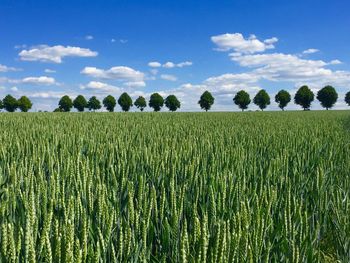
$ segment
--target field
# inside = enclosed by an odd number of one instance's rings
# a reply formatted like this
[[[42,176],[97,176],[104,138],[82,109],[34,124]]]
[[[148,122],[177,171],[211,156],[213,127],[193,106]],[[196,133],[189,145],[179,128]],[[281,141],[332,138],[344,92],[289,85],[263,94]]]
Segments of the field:
[[[28,113],[0,114],[0,225],[1,262],[269,262],[350,262],[350,113],[345,111],[323,111],[316,112],[187,113]]]

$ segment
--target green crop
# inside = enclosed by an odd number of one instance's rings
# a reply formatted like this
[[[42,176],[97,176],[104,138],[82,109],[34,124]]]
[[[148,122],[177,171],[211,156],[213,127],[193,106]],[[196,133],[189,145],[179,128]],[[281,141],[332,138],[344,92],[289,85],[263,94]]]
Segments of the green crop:
[[[228,113],[32,113],[0,114],[0,262],[350,262],[350,115],[345,111],[326,112],[262,112]]]

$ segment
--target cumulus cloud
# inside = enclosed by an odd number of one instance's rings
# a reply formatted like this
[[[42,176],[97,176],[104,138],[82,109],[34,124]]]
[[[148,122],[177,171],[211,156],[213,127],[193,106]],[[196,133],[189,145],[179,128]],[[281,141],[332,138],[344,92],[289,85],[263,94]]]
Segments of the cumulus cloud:
[[[5,65],[0,64],[0,72],[7,72],[14,71],[18,71],[21,70],[13,67],[9,67]]]
[[[228,51],[232,50],[237,53],[250,54],[256,53],[258,52],[262,52],[269,49],[273,49],[275,48],[274,44],[279,40],[276,37],[270,38],[263,41],[258,40],[255,35],[250,35],[250,37],[246,39],[244,37],[241,33],[235,33],[231,34],[228,33],[211,37],[212,42],[218,46],[217,50],[222,51]]]
[[[80,88],[84,90],[89,90],[99,92],[112,92],[119,91],[120,89],[120,88],[106,83],[95,81],[90,81],[89,83],[85,85],[81,85],[81,87]]]
[[[97,57],[98,53],[89,49],[85,48],[78,47],[66,46],[59,45],[53,46],[42,45],[28,50],[22,50],[19,54],[21,60],[26,61],[39,61],[43,62],[62,63],[62,59],[65,57]]]
[[[56,73],[56,70],[46,69],[43,71],[46,73]]]
[[[308,49],[304,51],[303,50],[303,54],[311,54],[319,52],[319,50],[317,49],[311,48],[309,49]]]
[[[92,40],[95,38],[91,35],[88,35],[84,37],[86,38],[84,39],[88,40]]]
[[[162,78],[160,79],[171,81],[177,81],[177,77],[173,75],[166,74],[162,74],[160,77]]]
[[[187,66],[191,66],[193,63],[190,61],[186,61],[178,63],[176,63],[169,61],[163,64],[157,61],[153,61],[148,63],[148,66],[154,68],[161,68],[159,67],[168,68],[181,68]]]
[[[20,83],[28,84],[41,85],[53,85],[57,84],[54,78],[45,76],[42,76],[38,77],[27,77],[20,80]]]

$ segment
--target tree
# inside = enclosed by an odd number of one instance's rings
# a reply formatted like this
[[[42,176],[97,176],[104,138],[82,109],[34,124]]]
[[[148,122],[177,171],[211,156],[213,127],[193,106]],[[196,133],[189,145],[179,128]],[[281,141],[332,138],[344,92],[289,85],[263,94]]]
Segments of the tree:
[[[249,94],[243,90],[242,90],[238,92],[237,93],[233,99],[234,103],[243,111],[248,108],[249,103],[250,105],[251,100]]]
[[[276,103],[280,104],[278,105],[284,112],[284,109],[288,104],[291,100],[291,96],[288,91],[283,90],[281,90],[276,94],[275,99]]]
[[[3,100],[3,107],[9,112],[14,112],[18,107],[18,102],[13,96],[9,95],[7,95]]]
[[[118,100],[118,103],[121,107],[124,112],[125,112],[129,111],[132,106],[133,106],[133,102],[130,96],[125,92],[123,93],[122,93]]]
[[[63,96],[60,100],[58,104],[60,109],[64,112],[69,112],[73,106],[73,103],[69,96],[65,95],[66,96]]]
[[[199,101],[198,102],[199,106],[200,104],[201,109],[205,109],[203,110],[208,111],[214,103],[215,100],[211,93],[209,91],[205,91],[201,96]]]
[[[139,96],[136,100],[134,104],[137,108],[139,108],[141,112],[142,112],[147,105],[145,98],[141,96]]]
[[[328,85],[329,86],[326,86],[320,90],[319,90],[317,94],[317,98],[320,102],[322,106],[322,107],[326,108],[326,110],[333,107],[333,106],[336,102],[338,98],[338,95],[336,91],[333,87]]]
[[[79,95],[74,99],[73,104],[74,108],[76,108],[79,112],[83,112],[86,107],[87,109],[88,103],[83,95]]]
[[[162,96],[157,93],[153,93],[150,98],[149,105],[149,107],[153,108],[155,112],[161,111],[159,110],[163,107],[164,103],[164,100]]]
[[[19,109],[23,112],[27,112],[31,109],[33,104],[32,103],[28,97],[24,96],[22,96],[18,101],[18,105]]]
[[[87,106],[90,111],[93,110],[93,111],[101,109],[101,102],[95,97],[97,96],[94,96],[90,98],[88,102]]]
[[[171,111],[175,111],[179,108],[181,107],[181,103],[180,102],[175,95],[169,95],[165,100],[165,106]]]
[[[270,98],[267,92],[263,89],[256,94],[256,95],[253,100],[254,104],[255,104],[263,111],[269,104],[270,106]]]
[[[295,95],[294,100],[295,104],[301,105],[304,110],[308,110],[310,108],[311,104],[314,99],[314,95],[312,91],[310,90],[308,86],[304,85],[305,86],[300,87],[296,94]]]
[[[114,97],[111,95],[109,95],[103,99],[103,104],[109,112],[113,112],[116,105],[116,101]]]
[[[350,91],[346,93],[345,98],[345,102],[350,106]]]
[[[4,108],[3,102],[4,101],[0,100],[0,110]]]
[[[60,108],[56,108],[56,110],[55,108],[53,112],[62,112],[64,111]]]

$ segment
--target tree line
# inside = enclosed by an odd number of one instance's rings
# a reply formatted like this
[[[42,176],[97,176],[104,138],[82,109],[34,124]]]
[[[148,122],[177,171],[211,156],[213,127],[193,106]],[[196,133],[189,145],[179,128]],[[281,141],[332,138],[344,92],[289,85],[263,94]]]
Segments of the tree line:
[[[77,111],[82,112],[86,109],[90,111],[95,111],[102,108],[102,104],[108,111],[113,112],[118,102],[122,110],[128,112],[133,105],[142,111],[147,107],[147,101],[143,96],[139,96],[134,102],[127,92],[123,92],[117,100],[111,95],[106,96],[101,102],[94,95],[87,101],[83,95],[79,95],[73,100],[67,95],[63,96],[59,101],[58,106],[53,112],[69,112],[74,107]],[[181,107],[181,103],[175,95],[168,95],[165,99],[158,93],[153,93],[150,97],[148,106],[157,112],[165,105],[171,111],[175,111]],[[22,96],[19,100],[8,94],[3,100],[0,100],[0,109],[4,109],[9,112],[13,112],[19,109],[23,112],[26,112],[32,108],[32,103],[28,97]],[[338,99],[338,94],[334,87],[328,85],[318,91],[316,97],[320,102],[321,106],[328,110],[334,106]],[[310,110],[311,105],[315,98],[314,94],[308,86],[304,85],[298,89],[294,97],[294,103],[301,106],[305,110]],[[250,96],[246,91],[241,90],[234,96],[233,101],[242,111],[247,110],[251,102]],[[253,103],[259,107],[263,111],[270,104],[271,100],[269,95],[263,88],[253,97]],[[285,90],[280,90],[275,96],[275,101],[283,111],[291,101],[291,96],[289,92]],[[209,91],[205,91],[201,96],[198,102],[201,108],[206,111],[210,110],[215,101],[215,99]],[[345,101],[350,107],[350,91],[345,94]]]

